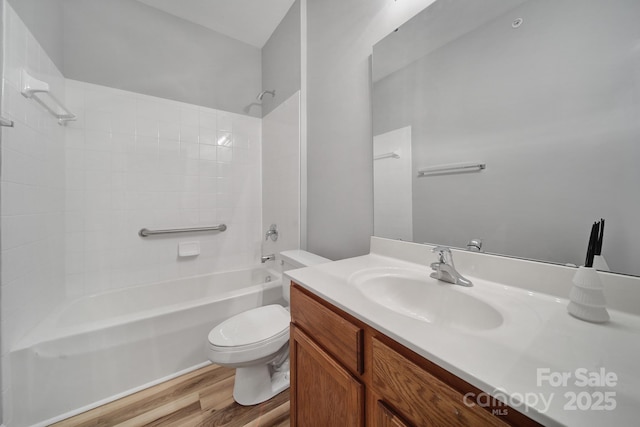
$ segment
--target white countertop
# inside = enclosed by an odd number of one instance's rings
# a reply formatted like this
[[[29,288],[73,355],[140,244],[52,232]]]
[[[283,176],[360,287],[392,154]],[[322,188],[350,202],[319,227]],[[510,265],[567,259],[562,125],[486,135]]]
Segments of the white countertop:
[[[349,277],[359,271],[382,266],[425,270],[425,275],[431,273],[426,259],[424,265],[373,253],[367,255],[286,272],[292,280],[419,354],[492,396],[505,396],[508,404],[540,423],[550,426],[616,426],[637,425],[640,414],[640,368],[636,365],[640,358],[640,316],[609,309],[611,322],[599,325],[581,321],[567,314],[567,299],[491,281],[469,274],[458,264],[458,270],[475,284],[468,289],[457,285],[455,291],[468,293],[490,305],[502,314],[504,322],[495,329],[473,331],[424,322],[384,308],[365,297],[359,289],[349,284]],[[581,380],[586,376],[601,378],[607,374],[609,385],[583,385]],[[558,386],[543,378],[544,372],[567,377],[566,386]]]

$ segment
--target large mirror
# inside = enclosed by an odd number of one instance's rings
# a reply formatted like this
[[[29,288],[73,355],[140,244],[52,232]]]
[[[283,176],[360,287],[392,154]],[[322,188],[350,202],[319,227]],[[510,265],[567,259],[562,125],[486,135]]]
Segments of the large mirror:
[[[640,276],[640,49],[640,2],[635,0],[438,0],[373,47],[374,220],[376,236],[465,248],[471,239],[481,239],[482,251],[564,264],[584,265],[591,225],[602,218],[606,220],[602,253],[611,271]]]

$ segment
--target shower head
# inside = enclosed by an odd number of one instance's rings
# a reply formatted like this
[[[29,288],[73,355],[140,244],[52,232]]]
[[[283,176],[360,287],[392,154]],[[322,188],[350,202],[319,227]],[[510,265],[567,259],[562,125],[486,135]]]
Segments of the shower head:
[[[269,94],[274,97],[275,97],[275,90],[265,90],[261,92],[260,92],[258,96],[257,97],[258,100],[262,101],[263,98],[265,94]]]

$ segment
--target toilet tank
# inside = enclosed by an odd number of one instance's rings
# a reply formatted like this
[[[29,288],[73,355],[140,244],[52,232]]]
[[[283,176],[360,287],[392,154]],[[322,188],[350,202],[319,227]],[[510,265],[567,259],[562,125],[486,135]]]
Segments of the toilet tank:
[[[331,260],[303,250],[288,250],[280,253],[282,264],[283,279],[282,282],[284,299],[288,302],[290,301],[290,280],[286,275],[286,271],[294,269],[302,268],[329,262],[331,262]]]

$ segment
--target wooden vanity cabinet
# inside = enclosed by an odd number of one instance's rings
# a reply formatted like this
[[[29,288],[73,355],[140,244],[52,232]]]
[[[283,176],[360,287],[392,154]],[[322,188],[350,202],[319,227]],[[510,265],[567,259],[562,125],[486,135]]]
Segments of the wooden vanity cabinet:
[[[291,283],[291,425],[301,427],[325,427],[372,426],[379,427],[434,426],[538,426],[539,424],[503,404],[494,409],[465,404],[464,394],[471,392],[476,397],[481,391],[298,285]],[[467,397],[466,402],[476,401]]]
[[[292,405],[295,409],[291,414],[291,425],[306,426],[364,426],[364,385],[355,378],[330,355],[320,348],[316,343],[297,327],[291,326],[291,361],[293,366],[291,379],[296,385],[296,395],[291,397]]]

